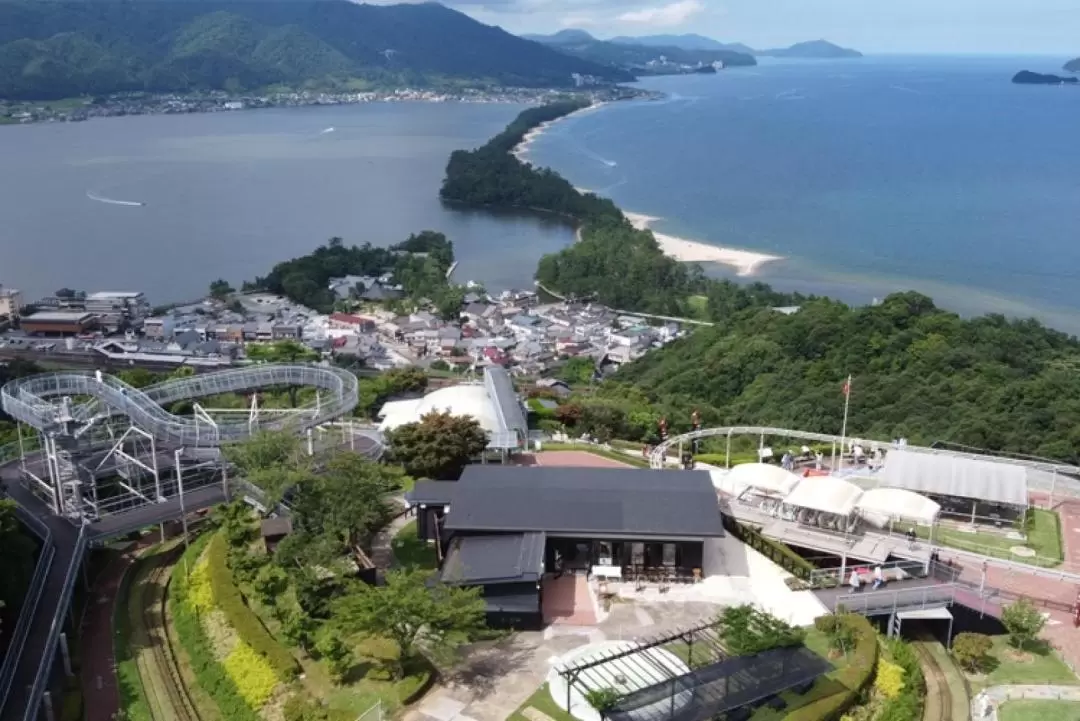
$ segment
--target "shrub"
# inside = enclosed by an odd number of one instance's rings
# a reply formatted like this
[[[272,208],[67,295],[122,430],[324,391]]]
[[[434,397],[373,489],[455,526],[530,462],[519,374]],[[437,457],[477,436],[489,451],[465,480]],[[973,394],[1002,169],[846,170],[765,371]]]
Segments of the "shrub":
[[[984,667],[989,653],[992,647],[992,641],[989,636],[976,633],[964,632],[957,635],[953,643],[953,654],[959,664],[966,670],[973,673],[978,672]]]
[[[618,702],[623,694],[613,688],[601,688],[599,689],[591,689],[586,692],[585,697],[588,704],[601,713],[611,710]]]
[[[207,554],[207,560],[214,603],[222,612],[241,640],[250,647],[252,651],[266,659],[278,679],[288,682],[298,674],[298,664],[289,651],[270,635],[256,615],[248,607],[235,583],[227,563],[228,547],[224,535],[215,534],[210,542]]]
[[[750,605],[728,606],[722,611],[717,620],[723,645],[728,653],[736,656],[757,654],[772,649],[801,645],[805,639],[805,632],[802,628],[794,627],[770,614]]]
[[[853,615],[843,615],[840,622],[854,629],[856,641],[850,664],[833,675],[835,681],[844,686],[844,691],[817,699],[788,713],[784,721],[838,721],[841,717],[857,700],[872,678],[878,656],[878,645],[876,633],[868,621],[864,617]]]
[[[238,693],[251,708],[259,709],[269,700],[278,682],[276,675],[265,659],[244,642],[239,641],[225,659],[222,664],[226,672],[236,685]]]
[[[828,614],[815,618],[814,622],[814,626],[817,630],[830,636],[834,633],[841,617],[833,614]]]
[[[1021,597],[1018,601],[1005,607],[1002,611],[1001,621],[1008,632],[1011,644],[1018,648],[1022,649],[1036,637],[1045,625],[1046,620],[1030,600]]]
[[[905,688],[904,668],[885,659],[879,659],[876,674],[874,680],[874,688],[887,699],[897,699]]]
[[[174,567],[169,588],[168,605],[178,640],[190,658],[192,670],[199,686],[212,698],[220,710],[222,718],[232,721],[259,721],[259,717],[245,701],[221,665],[215,659],[212,648],[201,626],[197,613],[189,596],[188,580],[185,576],[184,569],[189,564],[197,569],[208,537],[204,536],[195,541],[184,554],[184,563],[179,563]],[[192,580],[197,575],[193,571]]]

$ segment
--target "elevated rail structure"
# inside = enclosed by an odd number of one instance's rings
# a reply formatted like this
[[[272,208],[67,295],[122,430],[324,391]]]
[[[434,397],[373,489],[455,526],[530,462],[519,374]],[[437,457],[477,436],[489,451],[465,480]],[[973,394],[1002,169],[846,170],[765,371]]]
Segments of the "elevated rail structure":
[[[0,390],[0,407],[19,422],[19,442],[0,449],[0,476],[7,494],[19,504],[20,516],[42,541],[42,550],[27,599],[12,637],[12,646],[0,669],[0,721],[37,721],[48,688],[74,586],[89,546],[216,505],[229,497],[227,467],[220,448],[266,430],[286,430],[306,435],[309,454],[326,447],[349,448],[373,457],[382,453],[379,434],[335,420],[353,410],[358,400],[357,377],[348,371],[311,365],[272,365],[255,366],[181,378],[139,390],[102,372],[63,372],[33,376],[10,382]],[[257,391],[270,387],[315,387],[315,400],[293,409],[260,408]],[[251,391],[251,407],[242,411],[201,407],[196,399]],[[175,414],[166,406],[190,402],[191,416]],[[252,487],[242,489],[245,496],[260,494]]]
[[[2,409],[19,422],[20,469],[25,483],[52,508],[54,513],[79,522],[90,522],[149,503],[162,503],[179,493],[179,470],[204,471],[222,467],[220,448],[265,430],[287,430],[309,434],[309,452],[314,452],[316,428],[321,441],[328,431],[327,425],[357,406],[358,380],[349,370],[308,365],[266,364],[176,379],[140,389],[100,372],[63,372],[32,376],[7,383],[0,392]],[[270,409],[260,406],[258,390],[284,387],[316,388],[315,400],[296,408]],[[250,406],[244,410],[207,408],[197,402],[217,395],[251,393]],[[382,449],[377,435],[363,430],[363,450],[374,456]],[[190,415],[180,415],[169,409],[179,403],[190,408]],[[204,473],[189,480],[188,490],[211,475]],[[23,428],[30,429],[29,438],[24,438]]]

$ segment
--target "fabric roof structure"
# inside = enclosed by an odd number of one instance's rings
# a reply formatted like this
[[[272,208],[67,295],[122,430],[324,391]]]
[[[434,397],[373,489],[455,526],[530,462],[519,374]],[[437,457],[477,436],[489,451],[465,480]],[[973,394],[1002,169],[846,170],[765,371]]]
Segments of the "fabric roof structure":
[[[643,540],[647,538],[663,539],[720,537],[724,535],[722,519],[714,490],[708,473],[703,471],[684,471],[677,473],[660,470],[625,468],[522,467],[498,465],[469,465],[456,485],[444,527],[449,531],[514,532],[546,532],[549,536],[630,536]]]
[[[900,488],[920,493],[964,498],[1019,507],[1028,507],[1027,470],[1021,466],[950,455],[943,455],[895,448],[887,453],[879,485],[883,487]]]
[[[761,463],[747,463],[734,466],[726,475],[723,484],[729,487],[745,486],[766,494],[785,496],[789,494],[800,481],[801,477],[778,466]]]
[[[905,489],[891,488],[878,488],[864,491],[855,506],[858,513],[868,521],[882,528],[891,520],[909,520],[916,521],[924,525],[933,525],[940,512],[941,508],[939,504],[926,497]]]
[[[807,509],[848,516],[854,509],[858,500],[863,492],[861,488],[845,480],[832,476],[809,476],[802,479],[790,494],[784,497],[783,503]]]
[[[527,423],[510,378],[505,369],[500,367],[487,367],[484,372],[484,383],[461,384],[438,389],[420,398],[391,401],[384,404],[377,414],[381,421],[379,430],[385,433],[408,423],[418,422],[424,415],[433,412],[448,412],[453,415],[473,417],[489,435],[489,449],[514,449],[520,447],[527,434]]]
[[[480,584],[538,582],[543,572],[546,537],[544,533],[531,532],[511,534],[465,536],[455,538],[451,544],[441,570],[441,580],[448,584]]]

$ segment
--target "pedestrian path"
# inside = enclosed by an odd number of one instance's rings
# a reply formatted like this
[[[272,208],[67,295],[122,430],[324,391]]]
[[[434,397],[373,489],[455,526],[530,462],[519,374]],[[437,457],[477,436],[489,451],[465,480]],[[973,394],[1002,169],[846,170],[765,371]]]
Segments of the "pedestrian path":
[[[998,721],[998,707],[1007,701],[1024,699],[1035,700],[1080,702],[1080,686],[1028,685],[1000,685],[985,689],[972,700],[971,709],[971,721]]]

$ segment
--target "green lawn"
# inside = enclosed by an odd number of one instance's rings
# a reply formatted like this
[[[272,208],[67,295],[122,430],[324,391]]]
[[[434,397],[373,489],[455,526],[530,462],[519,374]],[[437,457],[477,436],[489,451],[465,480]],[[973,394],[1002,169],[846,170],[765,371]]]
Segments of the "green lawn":
[[[998,721],[1080,721],[1080,702],[1041,700],[1016,700],[1006,702],[999,707],[998,714]]]
[[[416,521],[411,521],[400,530],[392,540],[391,546],[395,562],[399,567],[433,569],[438,567],[435,548],[428,542],[418,538]]]
[[[1027,531],[1027,542],[1023,543],[1010,539],[996,533],[969,533],[940,525],[934,529],[934,541],[943,545],[1034,565],[1050,567],[1060,564],[1063,559],[1060,519],[1057,513],[1043,509],[1032,509],[1033,519]],[[1013,554],[1010,549],[1016,546],[1025,546],[1034,550],[1037,555],[1033,558],[1026,558]],[[922,526],[917,529],[919,537],[928,538],[930,527]]]
[[[993,647],[990,653],[991,658],[987,673],[969,677],[974,694],[986,687],[1007,684],[1031,684],[1080,685],[1080,681],[1050,647],[1042,641],[1034,642],[1022,655],[1009,645],[1007,636],[993,636]]]
[[[506,721],[530,721],[523,713],[527,708],[531,707],[545,714],[556,721],[577,721],[574,717],[561,708],[554,700],[549,692],[548,684],[545,683],[510,716]]]

